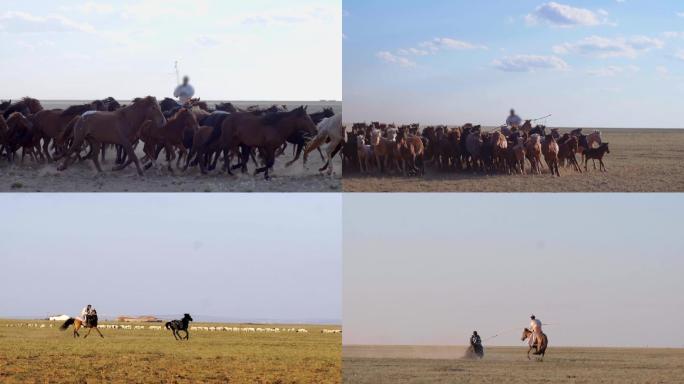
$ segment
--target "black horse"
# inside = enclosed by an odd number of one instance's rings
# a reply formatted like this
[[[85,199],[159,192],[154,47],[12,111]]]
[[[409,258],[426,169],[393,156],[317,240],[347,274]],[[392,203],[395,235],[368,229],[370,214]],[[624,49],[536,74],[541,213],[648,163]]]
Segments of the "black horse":
[[[186,313],[182,319],[178,320],[174,320],[170,321],[165,324],[165,328],[172,331],[175,339],[178,340],[189,340],[189,331],[188,333],[189,322],[193,320],[191,316]],[[186,332],[184,337],[180,335],[180,331]]]

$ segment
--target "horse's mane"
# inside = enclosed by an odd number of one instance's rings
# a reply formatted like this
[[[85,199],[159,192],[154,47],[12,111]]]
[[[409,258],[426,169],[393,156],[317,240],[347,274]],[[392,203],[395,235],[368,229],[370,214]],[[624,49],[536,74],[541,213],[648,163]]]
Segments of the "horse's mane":
[[[61,114],[61,116],[71,116],[80,115],[93,109],[91,104],[84,104],[82,105],[75,105],[71,106],[64,110]]]
[[[274,112],[266,114],[262,118],[262,122],[267,125],[275,125],[282,121],[283,119],[294,116],[298,116],[302,114],[305,114],[305,110],[303,106],[287,112]]]

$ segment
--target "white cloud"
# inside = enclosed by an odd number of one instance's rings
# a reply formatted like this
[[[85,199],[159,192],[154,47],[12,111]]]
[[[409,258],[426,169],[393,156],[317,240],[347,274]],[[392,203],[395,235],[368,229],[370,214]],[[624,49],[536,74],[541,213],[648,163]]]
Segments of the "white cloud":
[[[403,56],[425,56],[437,53],[444,50],[464,50],[487,49],[486,46],[476,44],[464,41],[446,37],[437,38],[419,43],[417,47],[406,48],[397,50],[395,54]]]
[[[130,2],[122,6],[122,10],[121,15],[127,19],[135,19],[143,21],[148,21],[161,18],[176,17],[180,18],[185,17],[198,17],[208,15],[210,10],[210,3],[206,0],[195,0],[190,3],[186,1],[176,0],[141,0],[134,2]]]
[[[684,12],[678,12],[675,14],[679,17],[683,17],[684,19]]]
[[[196,45],[203,47],[215,47],[221,44],[221,42],[217,39],[211,36],[206,35],[202,35],[194,38],[193,41]]]
[[[587,70],[587,74],[598,77],[612,77],[617,76],[623,74],[632,74],[637,72],[641,69],[636,66],[609,66],[601,68]]]
[[[249,25],[294,25],[304,23],[325,23],[330,21],[338,15],[339,11],[331,7],[315,6],[304,6],[297,8],[290,7],[278,9],[268,10],[262,12],[237,15],[233,20],[234,22]]]
[[[388,63],[392,63],[397,64],[403,67],[415,67],[416,63],[404,57],[399,56],[395,55],[390,52],[386,51],[381,51],[376,54],[376,57]]]
[[[507,72],[533,72],[537,70],[558,70],[563,71],[569,68],[568,64],[563,60],[555,56],[527,55],[516,55],[514,56],[508,56],[494,61],[492,65],[499,70]]]
[[[8,11],[0,15],[0,29],[14,33],[43,33],[66,32],[81,32],[90,33],[95,32],[95,28],[91,24],[85,23],[77,22],[61,15],[55,14],[44,16],[36,16],[26,12]]]
[[[668,68],[664,66],[657,66],[656,69],[656,73],[661,76],[663,77],[667,77],[669,74],[670,73]]]
[[[86,14],[109,14],[114,13],[115,9],[113,5],[105,3],[99,3],[88,1],[79,6],[78,10]]]
[[[663,37],[666,38],[671,39],[680,38],[684,38],[684,31],[668,31],[663,33]]]
[[[551,25],[563,27],[586,26],[595,26],[603,24],[608,24],[606,17],[608,13],[604,10],[599,10],[595,12],[588,9],[574,7],[567,5],[554,2],[549,2],[541,5],[532,13],[527,15],[525,19],[528,24],[533,25],[542,22]]]
[[[684,61],[684,50],[680,50],[673,54],[673,56],[674,58],[681,61]]]
[[[574,43],[567,43],[553,47],[554,52],[558,54],[566,54],[571,53],[602,58],[619,57],[635,58],[640,54],[647,52],[654,49],[659,49],[664,47],[664,42],[658,39],[644,36],[637,36],[630,38],[608,38],[596,36],[592,36]]]

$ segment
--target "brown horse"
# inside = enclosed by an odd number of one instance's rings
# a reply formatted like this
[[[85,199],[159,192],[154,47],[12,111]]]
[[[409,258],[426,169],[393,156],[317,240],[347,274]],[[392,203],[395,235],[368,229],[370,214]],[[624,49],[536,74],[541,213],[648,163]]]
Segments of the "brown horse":
[[[506,138],[503,133],[499,131],[494,131],[490,138],[490,142],[493,148],[493,158],[495,166],[499,168],[499,171],[503,172],[507,172],[507,155],[508,143]]]
[[[553,135],[547,135],[543,144],[542,145],[542,150],[546,163],[550,170],[552,175],[560,177],[558,166],[559,164],[558,153],[559,155],[559,147]]]
[[[565,134],[561,139],[558,144],[559,144],[559,155],[558,153],[559,162],[565,164],[566,159],[573,167],[577,172],[582,173],[581,169],[577,161],[576,154],[578,150],[578,138],[575,136]]]
[[[120,145],[129,157],[125,163],[114,168],[114,170],[120,170],[126,168],[131,162],[135,163],[139,175],[143,174],[140,162],[134,151],[132,143],[138,140],[142,125],[148,120],[159,127],[167,123],[155,97],[150,96],[138,99],[130,105],[113,112],[93,112],[85,114],[77,119],[73,129],[73,142],[64,156],[66,158],[64,162],[58,169],[65,170],[73,161],[72,155],[80,150],[85,141],[90,145],[91,151],[86,157],[92,159],[98,172],[102,171],[98,158],[98,150],[102,144],[109,144]]]
[[[266,180],[270,179],[268,170],[273,167],[275,160],[275,153],[287,140],[291,136],[296,133],[310,139],[317,135],[317,128],[306,111],[306,107],[303,106],[288,112],[276,112],[258,116],[252,113],[238,113],[229,115],[224,121],[219,132],[214,132],[213,136],[206,145],[211,145],[213,141],[219,140],[219,147],[224,151],[224,168],[230,173],[230,169],[246,168],[252,148],[257,148],[265,161],[265,166],[256,169],[255,174],[264,173]],[[242,148],[240,163],[230,168],[230,157],[226,155],[228,151],[235,151],[238,147]]]
[[[84,322],[80,319],[76,318],[69,318],[60,326],[60,330],[65,331],[68,327],[72,325],[74,326],[73,333],[73,338],[80,337],[78,331],[81,327],[88,328],[88,332],[84,337],[84,339],[87,338],[91,331],[94,329],[103,339],[104,337],[98,328],[98,318],[97,314],[94,310],[92,314],[87,316],[86,322]]]
[[[548,339],[545,333],[542,333],[541,340],[536,340],[535,344],[530,346],[527,352],[528,361],[530,358],[530,353],[534,348],[535,352],[532,354],[541,356],[540,361],[543,361],[548,344]],[[522,334],[521,341],[524,341],[531,337],[532,337],[533,332],[528,329],[529,328],[525,328]]]
[[[159,153],[157,149],[162,147],[166,150],[168,166],[169,171],[172,171],[171,162],[173,160],[174,148],[179,150],[178,158],[175,167],[180,169],[180,163],[183,157],[188,155],[186,144],[189,144],[199,128],[197,120],[193,112],[186,108],[181,108],[176,114],[167,121],[165,125],[159,126],[149,120],[144,123],[141,129],[140,138],[145,144],[144,151],[151,161],[150,165],[154,165],[157,159]]]
[[[49,161],[54,161],[49,152],[49,145],[54,139],[55,145],[55,149],[57,153],[63,153],[66,149],[63,142],[58,143],[59,139],[63,136],[70,122],[76,117],[81,115],[86,112],[94,110],[104,110],[105,106],[102,102],[97,101],[87,104],[72,106],[65,110],[59,109],[43,110],[32,116],[32,121],[36,127],[37,134],[39,134],[43,142],[42,147],[42,151]]]
[[[6,120],[12,113],[19,112],[26,116],[28,116],[37,113],[43,109],[41,103],[36,99],[28,97],[24,97],[19,101],[15,103],[9,105],[3,112],[3,116]]]
[[[424,145],[420,137],[413,135],[406,135],[405,131],[400,131],[397,136],[396,143],[398,149],[404,164],[403,168],[405,176],[412,175],[420,175],[424,174]],[[420,163],[420,168],[416,165]]]

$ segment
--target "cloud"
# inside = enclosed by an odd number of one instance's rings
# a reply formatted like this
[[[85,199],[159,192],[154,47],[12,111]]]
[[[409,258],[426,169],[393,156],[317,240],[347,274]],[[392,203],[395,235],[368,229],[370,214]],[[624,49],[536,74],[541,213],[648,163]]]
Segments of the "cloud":
[[[678,51],[672,55],[675,59],[682,61],[684,61],[684,50],[680,50]]]
[[[80,32],[91,33],[95,32],[95,28],[91,25],[86,23],[77,22],[58,14],[54,14],[46,16],[36,16],[26,12],[8,11],[0,15],[0,30],[15,33],[43,33],[66,32]]]
[[[78,7],[79,11],[86,14],[109,14],[114,13],[115,9],[113,5],[105,3],[97,3],[88,1]]]
[[[598,77],[612,77],[617,76],[623,74],[632,74],[637,72],[641,69],[636,66],[609,66],[601,68],[587,70],[587,74]]]
[[[471,43],[464,41],[445,37],[437,38],[419,43],[416,47],[405,48],[397,50],[396,54],[400,56],[425,56],[437,53],[444,50],[464,50],[487,49],[486,46]]]
[[[663,66],[657,66],[656,69],[656,73],[662,77],[666,77],[669,76],[670,71],[669,70],[667,67]]]
[[[569,68],[568,64],[563,60],[555,56],[527,55],[516,55],[514,56],[509,56],[493,61],[492,65],[499,70],[507,72],[533,72],[537,70],[558,70],[563,71]]]
[[[684,12],[678,12],[675,14],[679,17],[680,17],[684,18]]]
[[[221,44],[221,42],[217,39],[213,37],[206,35],[202,35],[194,38],[193,41],[196,45],[203,47],[215,47]]]
[[[206,0],[195,0],[190,3],[186,1],[176,0],[139,0],[135,2],[130,2],[122,6],[121,16],[126,19],[134,19],[142,21],[149,21],[154,19],[174,17],[172,18],[199,17],[208,15],[210,11],[210,3]]]
[[[684,38],[684,31],[668,31],[663,33],[663,37],[666,38],[671,39],[680,38]]]
[[[574,7],[554,2],[549,2],[541,5],[532,13],[527,15],[524,20],[530,25],[534,25],[542,22],[550,25],[562,27],[589,26],[595,26],[609,23],[606,18],[607,12],[603,10],[595,12],[588,9]]]
[[[305,23],[322,23],[329,22],[341,13],[330,7],[314,6],[307,6],[294,9],[291,7],[266,11],[262,12],[239,15],[233,20],[241,24],[262,26],[277,25],[293,25]]]
[[[403,67],[415,67],[416,63],[404,57],[399,56],[395,55],[390,52],[386,51],[381,51],[376,54],[376,57],[388,63],[398,64]]]
[[[635,58],[640,54],[650,51],[654,49],[659,49],[664,47],[664,42],[658,39],[644,36],[637,36],[630,38],[625,38],[621,37],[615,38],[608,38],[596,36],[592,36],[574,43],[566,43],[559,45],[553,47],[553,51],[558,54],[568,54],[570,53],[601,58],[620,57]]]

